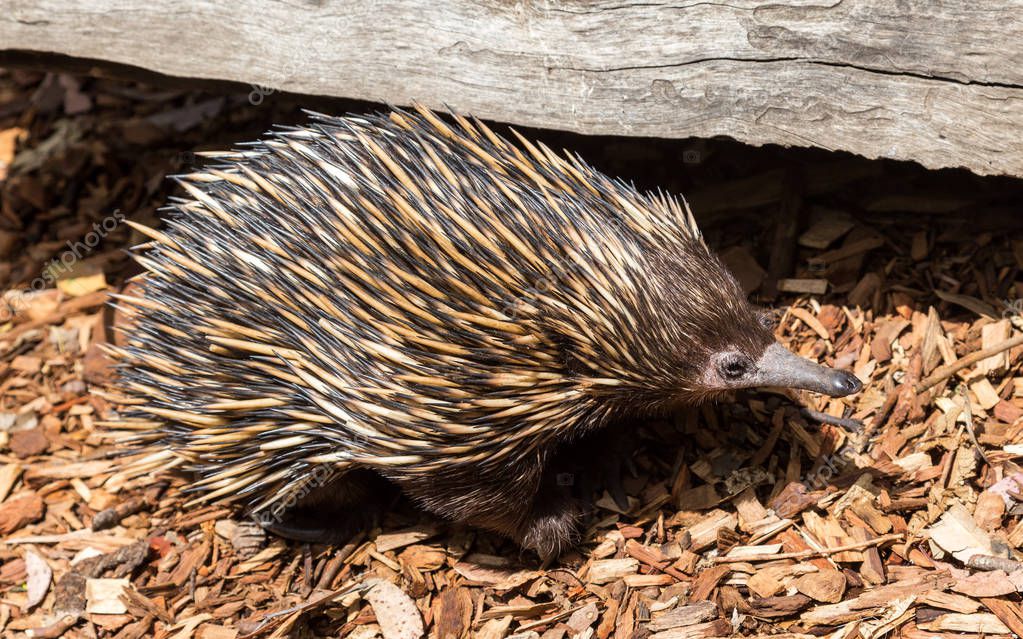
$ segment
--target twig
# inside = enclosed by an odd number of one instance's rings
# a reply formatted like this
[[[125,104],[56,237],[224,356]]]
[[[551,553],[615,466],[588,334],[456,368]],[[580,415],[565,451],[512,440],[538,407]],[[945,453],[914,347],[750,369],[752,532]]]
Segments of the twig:
[[[670,560],[661,560],[648,548],[636,543],[626,543],[624,550],[627,554],[636,559],[645,565],[657,571],[668,575],[678,581],[686,581],[691,578],[672,566]]]
[[[997,355],[1007,350],[1023,344],[1023,333],[993,346],[967,355],[953,363],[940,367],[927,377],[916,384],[913,388],[914,392],[921,393],[944,381],[959,371],[990,357]]]
[[[978,441],[975,433],[972,409],[966,389],[965,385],[961,385],[959,390],[963,401],[963,411],[966,415],[965,428],[977,452],[986,465],[991,466],[990,462]]]
[[[267,613],[252,627],[238,637],[242,639],[247,639],[267,631],[272,625],[279,628],[283,624],[293,625],[299,616],[309,611],[339,600],[356,591],[369,591],[376,583],[371,581],[369,582],[358,582],[346,588],[341,588],[316,596],[297,605],[285,609]]]
[[[65,636],[65,633],[81,619],[80,615],[71,614],[65,614],[55,622],[49,626],[41,628],[36,628],[29,631],[29,636],[44,639],[54,639]]]
[[[897,541],[904,537],[904,533],[893,533],[868,540],[831,548],[782,553],[728,557],[718,557],[713,559],[713,563],[734,563],[764,561],[771,561],[781,559],[801,559],[819,556],[823,557],[842,552],[861,549],[882,544],[891,541]]]
[[[515,630],[519,631],[523,631],[523,632],[555,622],[570,616],[575,612],[587,606],[589,604],[583,603],[571,608],[554,614],[548,617],[539,619],[530,623],[521,625]]]
[[[564,573],[569,576],[576,581],[579,587],[583,590],[585,590],[586,584],[572,571],[566,568],[554,568],[554,569],[547,571],[548,576],[554,573]]]
[[[1023,562],[996,556],[978,554],[974,554],[967,559],[966,565],[971,568],[988,571],[1001,570],[1007,573],[1011,573],[1020,570],[1023,566]]]
[[[94,531],[100,531],[114,527],[123,519],[139,512],[147,505],[144,499],[133,497],[112,507],[99,512],[93,517],[90,528]]]

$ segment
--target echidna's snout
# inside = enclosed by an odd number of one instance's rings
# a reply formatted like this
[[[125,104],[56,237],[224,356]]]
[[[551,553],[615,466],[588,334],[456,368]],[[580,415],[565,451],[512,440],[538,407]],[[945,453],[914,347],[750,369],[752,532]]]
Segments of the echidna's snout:
[[[760,358],[755,361],[741,352],[727,351],[715,354],[711,359],[711,366],[706,375],[712,386],[723,386],[727,388],[782,387],[802,389],[838,397],[849,395],[861,391],[862,383],[852,372],[828,368],[793,354],[778,343],[773,343],[765,349]]]
[[[828,368],[792,353],[778,343],[770,344],[756,363],[752,380],[754,386],[766,386],[796,388],[808,390],[837,397],[845,396],[859,391],[863,385],[851,372]]]

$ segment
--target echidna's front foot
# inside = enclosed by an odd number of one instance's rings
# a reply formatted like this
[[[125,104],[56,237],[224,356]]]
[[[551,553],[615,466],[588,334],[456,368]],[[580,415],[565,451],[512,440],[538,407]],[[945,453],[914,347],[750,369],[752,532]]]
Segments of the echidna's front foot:
[[[583,508],[574,500],[558,494],[554,496],[540,494],[537,499],[529,516],[520,526],[517,540],[522,547],[536,552],[544,563],[555,558],[579,541],[579,526],[584,514]]]

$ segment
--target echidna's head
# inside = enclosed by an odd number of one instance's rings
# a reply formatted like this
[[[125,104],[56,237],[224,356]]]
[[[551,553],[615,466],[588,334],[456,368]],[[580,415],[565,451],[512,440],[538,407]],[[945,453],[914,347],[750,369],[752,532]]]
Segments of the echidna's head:
[[[621,399],[651,406],[699,401],[733,390],[760,387],[782,387],[803,389],[838,397],[859,391],[862,383],[850,372],[828,368],[793,354],[775,340],[773,314],[750,304],[736,280],[698,238],[667,250],[646,251],[642,257],[644,263],[628,287],[620,287],[617,302],[602,320],[614,328],[614,335],[605,335],[590,343],[582,359],[608,380],[604,389],[599,381],[595,385],[596,392],[609,391]],[[607,329],[591,325],[591,331],[599,335]]]

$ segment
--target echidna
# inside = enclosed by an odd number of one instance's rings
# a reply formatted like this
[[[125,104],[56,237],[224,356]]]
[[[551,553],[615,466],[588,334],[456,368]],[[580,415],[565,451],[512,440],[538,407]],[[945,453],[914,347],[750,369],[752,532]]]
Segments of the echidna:
[[[762,312],[749,305],[735,280],[705,245],[685,204],[664,194],[643,194],[579,161],[518,137],[518,145],[457,114],[450,124],[424,108],[374,116],[314,117],[307,126],[281,129],[242,150],[214,155],[218,164],[178,178],[190,198],[171,201],[164,231],[136,227],[152,239],[139,253],[144,294],[119,300],[133,320],[119,358],[119,387],[132,405],[123,422],[149,454],[134,470],[177,467],[195,472],[198,499],[239,502],[271,528],[314,539],[324,532],[289,529],[287,505],[347,503],[370,476],[388,479],[423,508],[446,518],[497,531],[549,557],[571,543],[579,510],[559,492],[546,490],[553,451],[617,418],[663,411],[739,388],[782,385],[841,396],[861,388],[856,377],[797,357],[776,343]],[[324,531],[343,522],[324,521]]]

